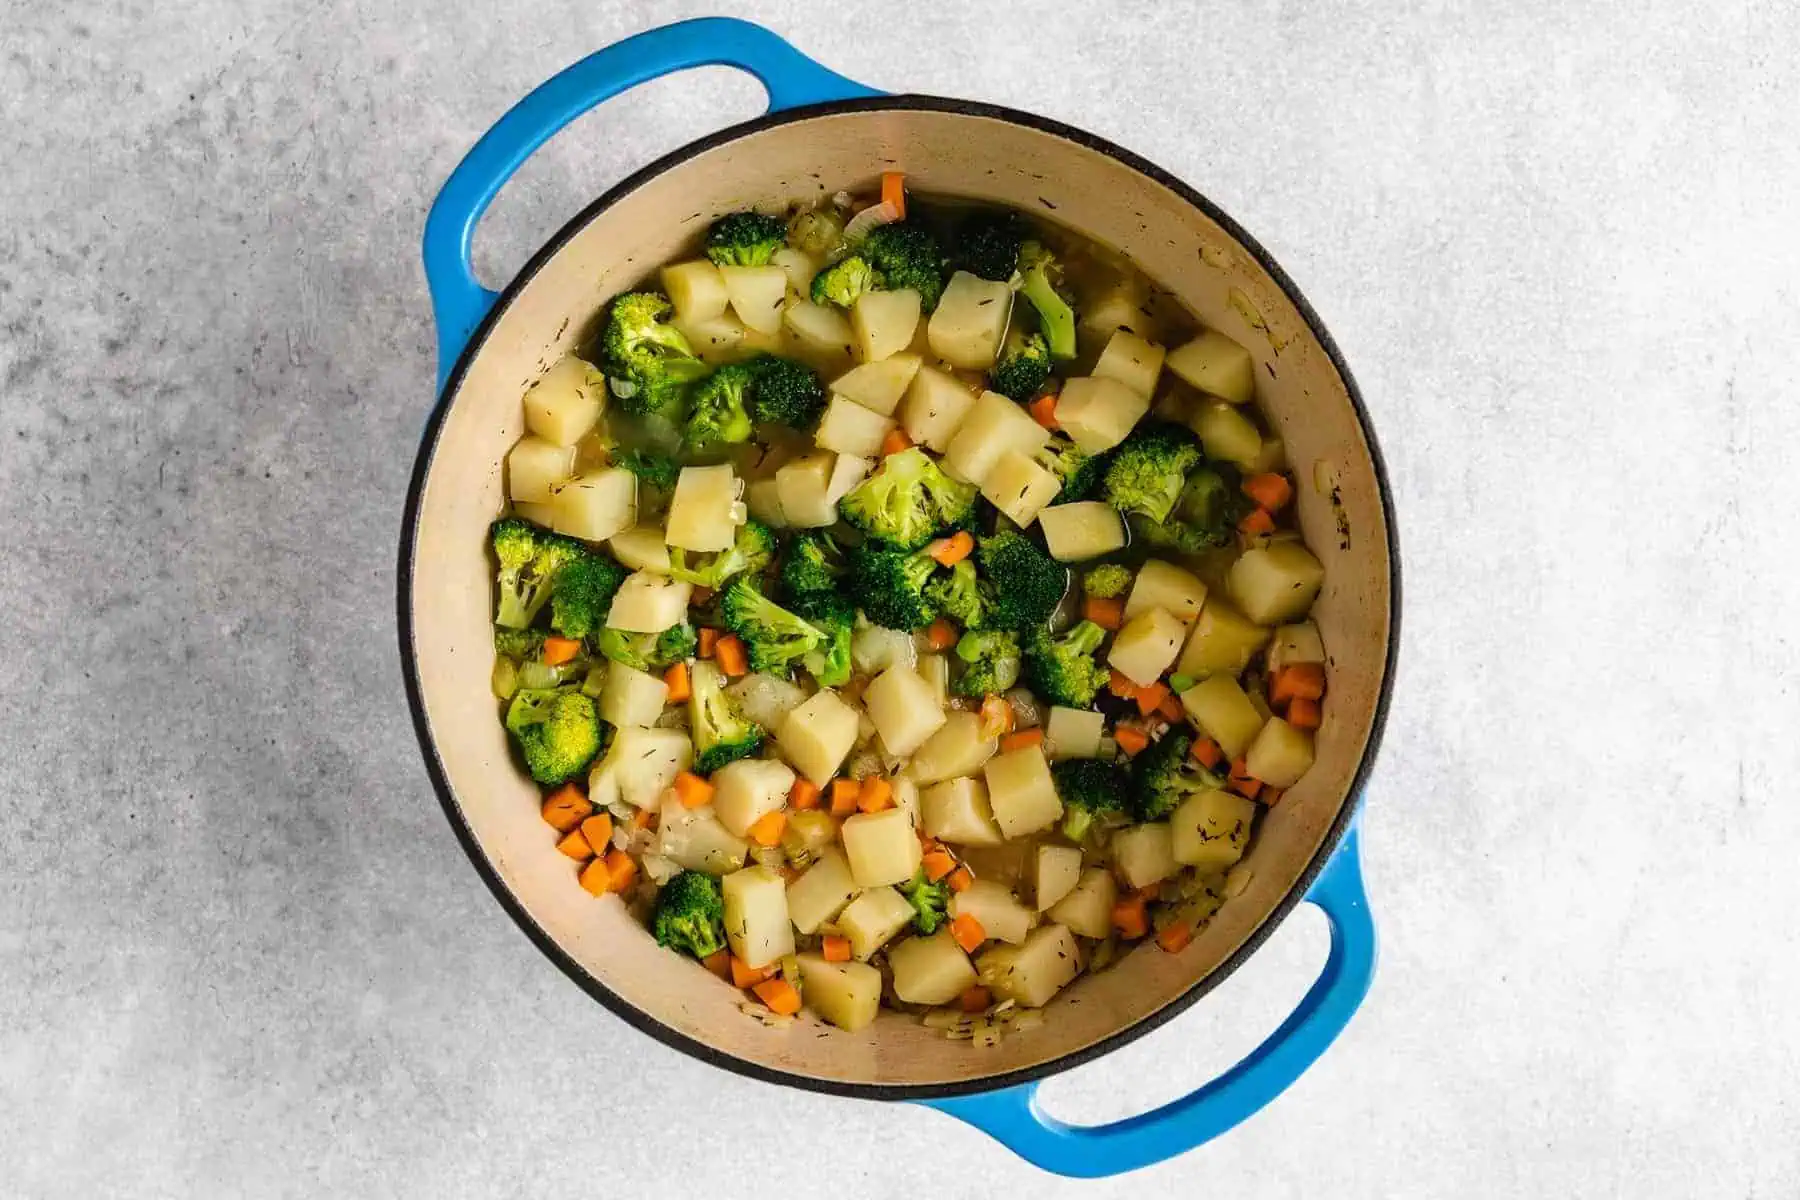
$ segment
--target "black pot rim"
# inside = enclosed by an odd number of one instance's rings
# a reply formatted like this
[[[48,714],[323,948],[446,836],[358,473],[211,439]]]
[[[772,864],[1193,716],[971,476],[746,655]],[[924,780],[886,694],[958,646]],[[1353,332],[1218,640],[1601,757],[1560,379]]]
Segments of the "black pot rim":
[[[772,113],[720,130],[661,157],[617,184],[566,223],[507,285],[464,348],[427,421],[406,498],[398,565],[398,632],[407,700],[430,780],[459,842],[492,894],[535,945],[581,989],[627,1023],[661,1043],[717,1067],[760,1081],[862,1099],[883,1100],[941,1099],[997,1090],[1047,1078],[1098,1058],[1141,1037],[1179,1015],[1231,975],[1292,912],[1337,847],[1352,818],[1380,746],[1390,701],[1399,643],[1401,581],[1396,522],[1385,464],[1361,394],[1345,360],[1312,306],[1272,256],[1237,223],[1202,194],[1162,168],[1109,141],[1055,120],[993,104],[916,94],[903,94],[817,104]],[[1106,155],[1168,187],[1227,231],[1271,276],[1294,305],[1342,378],[1372,458],[1389,542],[1390,610],[1386,660],[1368,743],[1351,781],[1347,800],[1314,855],[1291,889],[1233,954],[1165,1006],[1091,1044],[1032,1067],[943,1084],[880,1084],[824,1079],[773,1069],[723,1052],[674,1029],[622,999],[565,952],[510,891],[475,836],[448,781],[425,714],[415,653],[410,598],[420,504],[451,397],[498,319],[525,284],[582,229],[632,191],[700,153],[765,130],[829,115],[886,110],[940,112],[1006,121],[1046,133]]]

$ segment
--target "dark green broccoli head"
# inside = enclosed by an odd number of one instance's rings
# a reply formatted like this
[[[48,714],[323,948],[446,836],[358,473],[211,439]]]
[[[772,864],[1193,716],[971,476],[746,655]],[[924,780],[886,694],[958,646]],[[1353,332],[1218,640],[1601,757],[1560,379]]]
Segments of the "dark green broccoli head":
[[[1022,277],[1020,292],[1036,311],[1040,328],[1052,357],[1058,360],[1073,359],[1077,353],[1074,312],[1061,290],[1062,268],[1055,256],[1037,240],[1028,240],[1020,248],[1018,264]]]
[[[953,690],[960,696],[979,697],[1002,693],[1016,685],[1020,676],[1021,652],[1018,635],[1010,631],[972,631],[963,634],[955,646],[956,657],[963,663],[964,669]]]
[[[566,637],[586,638],[595,634],[604,626],[614,595],[628,574],[625,568],[604,554],[584,548],[555,574],[552,590],[552,627]]]
[[[749,520],[738,529],[732,548],[717,553],[691,552],[679,547],[670,547],[670,575],[675,579],[698,586],[718,589],[735,576],[761,572],[773,559],[776,547],[775,535],[769,527],[755,520]]]
[[[968,522],[972,515],[978,488],[952,479],[921,448],[913,447],[885,457],[878,469],[839,501],[839,514],[854,528],[894,549],[913,550],[927,543],[940,532]]]
[[[885,290],[912,289],[920,295],[923,310],[929,312],[936,308],[944,286],[944,256],[936,239],[921,226],[905,220],[875,227],[859,246],[859,253],[879,275],[881,288]]]
[[[494,629],[495,650],[498,656],[511,659],[516,662],[533,661],[540,658],[545,635],[541,630],[512,628],[496,625]]]
[[[721,606],[724,625],[745,642],[751,668],[756,672],[785,676],[804,657],[825,647],[830,639],[825,631],[767,598],[752,580],[740,577],[724,593]]]
[[[517,691],[506,713],[505,726],[519,747],[532,778],[542,784],[560,784],[580,774],[601,749],[601,723],[593,700],[574,688]]]
[[[993,601],[993,587],[980,579],[972,560],[964,559],[953,566],[948,572],[935,576],[926,587],[927,598],[945,614],[955,620],[966,630],[982,628],[987,620],[989,608]]]
[[[1051,361],[1046,340],[1038,333],[1023,334],[1015,327],[1008,335],[998,360],[990,372],[989,381],[991,389],[1021,403],[1031,400],[1044,386],[1050,377]]]
[[[825,389],[816,372],[799,361],[764,353],[753,358],[744,365],[754,374],[755,381],[750,393],[750,413],[758,423],[781,425],[798,430],[811,429],[823,412],[827,399]]]
[[[1110,462],[1110,454],[1089,455],[1065,435],[1055,432],[1033,457],[1062,481],[1062,487],[1053,504],[1066,504],[1091,498],[1098,489]]]
[[[683,622],[656,635],[652,656],[653,666],[657,669],[665,668],[679,662],[691,659],[697,651],[697,634],[691,625]]]
[[[724,678],[713,663],[701,661],[694,664],[691,674],[689,709],[690,728],[695,752],[694,770],[701,775],[708,775],[729,763],[755,754],[764,740],[764,730],[743,715],[736,702],[724,689]]]
[[[1097,652],[1107,632],[1094,622],[1083,620],[1059,637],[1052,636],[1041,626],[1029,634],[1024,653],[1026,678],[1033,691],[1053,704],[1085,709],[1091,706],[1099,689],[1109,678],[1109,669],[1097,659]]]
[[[1152,524],[1166,523],[1182,495],[1187,474],[1202,459],[1198,438],[1188,429],[1173,422],[1153,419],[1140,423],[1114,451],[1104,479],[1105,500],[1122,513],[1140,515]]]
[[[1123,596],[1132,584],[1133,574],[1129,568],[1119,564],[1102,564],[1089,569],[1082,579],[1082,587],[1085,594],[1091,597],[1103,599]]]
[[[848,601],[835,592],[811,592],[801,594],[793,603],[794,612],[825,633],[828,640],[822,646],[805,654],[801,663],[821,687],[839,687],[848,682],[852,673],[851,644],[854,631],[855,610]]]
[[[789,543],[780,571],[781,592],[789,602],[796,602],[799,597],[814,593],[836,593],[845,569],[843,552],[825,531],[802,531]]]
[[[498,590],[496,624],[521,629],[530,626],[551,596],[556,576],[565,566],[588,552],[582,544],[572,539],[549,532],[518,518],[501,518],[490,527],[490,543],[498,562],[497,582]]]
[[[595,648],[604,657],[641,671],[659,672],[676,663],[692,658],[697,648],[697,637],[691,625],[681,623],[659,634],[629,632],[611,628],[602,629],[594,639]]]
[[[1135,514],[1129,519],[1134,536],[1154,547],[1194,553],[1233,544],[1238,524],[1256,505],[1240,491],[1238,471],[1226,464],[1212,464],[1195,470],[1188,476],[1169,519],[1163,522],[1153,522]]]
[[[947,918],[946,912],[949,896],[949,887],[943,882],[931,883],[921,867],[910,882],[900,885],[900,890],[914,909],[913,926],[919,934],[928,936],[936,932]]]
[[[658,293],[640,292],[621,295],[612,302],[603,330],[601,361],[612,391],[624,412],[640,415],[659,415],[672,419],[679,413],[690,384],[706,375],[709,368],[695,356],[686,338],[668,320],[673,310],[667,298]]]
[[[925,552],[910,553],[882,548],[874,543],[866,543],[850,551],[848,580],[852,598],[872,623],[905,632],[926,628],[937,616],[936,606],[927,598],[926,587],[937,565]]]
[[[748,441],[753,430],[747,401],[754,376],[745,365],[731,364],[721,367],[692,389],[689,411],[683,434],[684,442],[691,447],[701,448]]]
[[[812,280],[810,293],[813,303],[848,308],[864,293],[879,287],[881,279],[868,260],[860,255],[852,254],[820,270]]]
[[[665,493],[672,493],[678,479],[681,467],[673,458],[640,450],[621,450],[612,455],[615,465],[629,471],[637,477],[640,487],[649,487]]]
[[[981,576],[993,586],[993,600],[986,623],[989,627],[1029,630],[1043,626],[1061,602],[1068,589],[1069,572],[1032,542],[1017,533],[1003,532],[979,540],[977,554]]]
[[[721,886],[718,879],[700,872],[684,871],[670,880],[657,895],[651,926],[658,943],[701,960],[725,949],[724,912]]]
[[[983,210],[969,214],[960,224],[955,237],[955,261],[959,268],[991,281],[1008,281],[1018,268],[1021,247],[1030,235],[1030,226],[1018,212],[1010,210]]]
[[[1158,742],[1138,753],[1132,761],[1131,776],[1131,803],[1134,815],[1142,822],[1165,818],[1192,793],[1219,788],[1224,783],[1220,777],[1202,768],[1189,754],[1194,739],[1186,729],[1172,726]]]
[[[1065,811],[1062,833],[1072,841],[1081,842],[1096,821],[1123,818],[1129,808],[1130,780],[1126,772],[1113,762],[1096,759],[1068,759],[1052,764],[1051,778]]]
[[[708,231],[705,248],[706,256],[717,265],[751,267],[767,265],[776,251],[784,244],[788,227],[780,219],[751,211],[729,213],[714,222]]]

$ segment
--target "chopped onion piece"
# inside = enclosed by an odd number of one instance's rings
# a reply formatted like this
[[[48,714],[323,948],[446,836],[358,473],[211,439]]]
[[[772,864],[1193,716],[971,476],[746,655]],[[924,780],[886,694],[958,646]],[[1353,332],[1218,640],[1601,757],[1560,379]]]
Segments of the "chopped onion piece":
[[[901,215],[897,208],[885,202],[878,202],[859,211],[846,224],[844,230],[844,240],[853,245],[860,243],[871,231],[879,226],[900,221]]]

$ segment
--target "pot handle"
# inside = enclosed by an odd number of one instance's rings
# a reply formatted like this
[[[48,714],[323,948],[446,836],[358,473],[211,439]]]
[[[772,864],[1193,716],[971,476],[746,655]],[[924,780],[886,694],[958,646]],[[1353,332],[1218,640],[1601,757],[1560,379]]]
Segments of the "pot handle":
[[[498,297],[475,279],[470,255],[475,228],[494,197],[528,157],[558,131],[595,106],[639,84],[679,70],[710,65],[732,65],[754,76],[767,91],[770,113],[814,103],[881,95],[818,64],[766,29],[743,20],[715,17],[684,21],[643,32],[595,52],[544,82],[499,119],[466,155],[442,187],[428,215],[423,236],[423,260],[437,327],[440,391],[468,341]]]
[[[1337,1038],[1367,995],[1376,962],[1376,939],[1361,872],[1355,823],[1305,897],[1324,912],[1331,926],[1331,950],[1321,974],[1285,1022],[1241,1062],[1192,1093],[1155,1110],[1100,1127],[1070,1126],[1044,1113],[1036,1102],[1037,1082],[997,1091],[923,1102],[980,1129],[1032,1164],[1059,1175],[1088,1178],[1112,1176],[1160,1162],[1209,1142],[1260,1110],[1290,1086]]]

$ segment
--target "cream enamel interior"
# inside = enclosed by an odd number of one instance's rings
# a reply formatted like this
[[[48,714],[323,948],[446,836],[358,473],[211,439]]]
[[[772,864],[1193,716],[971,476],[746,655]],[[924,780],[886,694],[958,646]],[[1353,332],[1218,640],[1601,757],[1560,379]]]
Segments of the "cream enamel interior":
[[[917,109],[884,109],[814,116],[752,132],[715,146],[648,180],[591,219],[511,298],[451,394],[419,500],[410,602],[418,683],[429,733],[454,796],[493,869],[529,915],[573,960],[631,1006],[708,1047],[767,1069],[840,1084],[954,1085],[1031,1068],[1105,1039],[1174,1001],[1231,956],[1294,888],[1334,824],[1375,727],[1390,628],[1389,539],[1374,461],[1342,379],[1282,289],[1228,233],[1177,193],[1104,153],[1042,130],[987,116]],[[1181,955],[1171,957],[1150,946],[1057,997],[1046,1025],[981,1053],[890,1012],[856,1035],[812,1023],[785,1030],[767,1028],[739,1011],[740,994],[690,961],[660,949],[614,898],[590,898],[537,813],[537,790],[513,764],[489,689],[491,585],[484,530],[503,507],[502,457],[522,431],[520,392],[549,363],[581,344],[602,304],[672,254],[717,214],[771,200],[860,187],[897,165],[918,190],[996,201],[1048,216],[1126,253],[1200,318],[1251,348],[1264,368],[1258,398],[1290,450],[1305,536],[1327,567],[1327,585],[1315,611],[1331,658],[1330,691],[1315,767],[1268,815],[1249,861],[1254,880]]]

